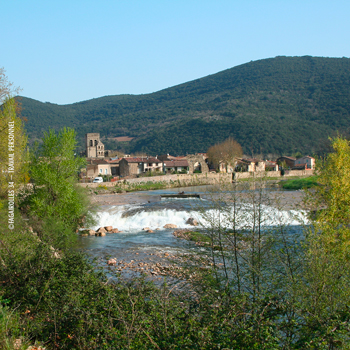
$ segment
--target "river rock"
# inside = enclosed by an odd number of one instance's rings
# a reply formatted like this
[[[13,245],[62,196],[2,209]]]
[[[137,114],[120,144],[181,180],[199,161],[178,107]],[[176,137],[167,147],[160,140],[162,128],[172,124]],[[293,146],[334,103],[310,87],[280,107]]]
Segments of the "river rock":
[[[112,258],[108,260],[107,264],[110,265],[116,265],[117,263],[116,259]]]
[[[162,227],[164,228],[177,228],[177,225],[173,224],[167,224]]]
[[[120,232],[117,228],[113,228],[111,231],[111,233],[116,233]]]
[[[145,232],[150,233],[154,233],[154,231],[150,229],[149,229]]]
[[[98,236],[106,236],[106,232],[100,231],[102,232],[98,232],[98,230],[95,235]]]
[[[113,226],[106,226],[104,227],[107,232],[109,232],[113,230]]]
[[[144,226],[143,230],[147,231],[151,229],[149,227],[145,227]]]
[[[90,236],[92,236],[96,235],[96,232],[94,230],[90,229],[88,233],[89,233]]]
[[[189,218],[186,222],[186,224],[194,226],[197,226],[198,224],[197,220],[195,220],[195,219],[191,217],[192,218]]]
[[[105,228],[104,227],[100,227],[96,232],[97,233],[106,233],[107,232]]]

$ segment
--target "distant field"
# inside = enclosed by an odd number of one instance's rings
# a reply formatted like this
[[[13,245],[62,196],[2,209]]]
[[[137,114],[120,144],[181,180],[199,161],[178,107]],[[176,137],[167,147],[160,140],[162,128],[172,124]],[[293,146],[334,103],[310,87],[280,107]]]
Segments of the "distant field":
[[[109,138],[115,140],[119,142],[129,142],[133,140],[134,139],[133,137],[123,136],[121,137]]]
[[[307,188],[310,188],[318,185],[317,182],[318,176],[314,175],[306,178],[294,179],[284,180],[280,182],[282,188],[284,189],[291,190],[295,190]]]

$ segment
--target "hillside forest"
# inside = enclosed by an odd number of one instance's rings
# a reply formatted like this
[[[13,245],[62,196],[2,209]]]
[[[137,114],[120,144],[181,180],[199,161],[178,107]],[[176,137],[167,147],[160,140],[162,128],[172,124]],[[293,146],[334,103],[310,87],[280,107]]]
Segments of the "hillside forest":
[[[302,57],[289,57],[281,56],[251,62],[205,77],[149,94],[139,95],[119,95],[102,97],[67,105],[57,105],[48,102],[44,103],[24,97],[18,98],[22,106],[22,116],[28,119],[25,126],[31,143],[41,138],[44,131],[52,127],[57,130],[65,126],[75,128],[77,132],[79,149],[83,150],[85,132],[99,132],[107,149],[115,149],[130,153],[145,152],[153,155],[167,153],[175,155],[207,151],[209,147],[230,137],[241,144],[246,155],[293,154],[297,152],[312,154],[324,152],[329,136],[349,134],[350,116],[350,58]],[[128,136],[133,138],[131,142],[118,142],[114,138],[119,136]]]

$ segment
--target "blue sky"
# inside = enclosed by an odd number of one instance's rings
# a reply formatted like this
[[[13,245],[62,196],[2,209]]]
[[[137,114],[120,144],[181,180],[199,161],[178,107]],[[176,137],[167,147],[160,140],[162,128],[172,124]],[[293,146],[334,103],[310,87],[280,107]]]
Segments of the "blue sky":
[[[108,95],[149,93],[215,73],[250,61],[282,55],[291,56],[304,56],[349,57],[350,1],[294,0],[199,0],[93,0],[62,0],[58,1],[36,0],[0,0],[2,34],[0,38],[0,66],[4,67],[9,80],[22,88],[21,95],[42,101],[60,104],[72,103]]]

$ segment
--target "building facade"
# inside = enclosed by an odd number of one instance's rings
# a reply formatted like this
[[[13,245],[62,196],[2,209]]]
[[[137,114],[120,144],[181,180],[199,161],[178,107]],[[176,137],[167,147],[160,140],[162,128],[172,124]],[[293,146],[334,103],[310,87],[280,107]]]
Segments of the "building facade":
[[[163,172],[163,162],[159,159],[152,157],[129,157],[127,158],[122,158],[119,162],[119,166],[120,176],[124,177],[129,176],[140,175],[140,174],[152,171],[158,171]]]
[[[104,144],[101,142],[99,133],[88,133],[85,135],[86,153],[87,158],[104,158],[105,151],[104,148]]]

